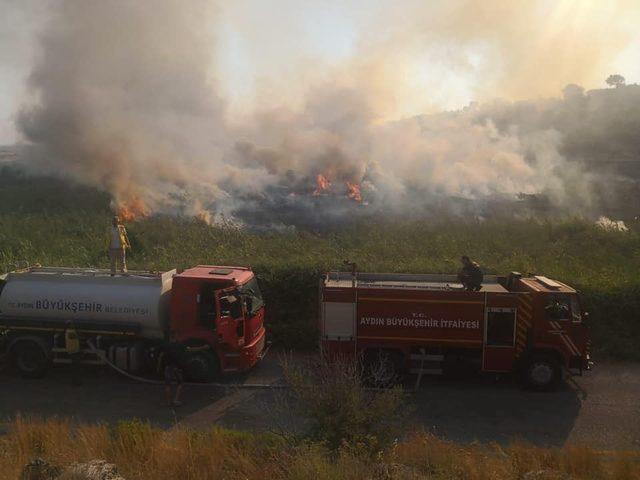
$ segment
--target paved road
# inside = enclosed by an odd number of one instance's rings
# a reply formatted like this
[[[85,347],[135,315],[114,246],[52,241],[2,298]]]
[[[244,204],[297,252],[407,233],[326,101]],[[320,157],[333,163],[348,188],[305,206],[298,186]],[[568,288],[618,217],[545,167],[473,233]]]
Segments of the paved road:
[[[578,444],[610,449],[640,449],[640,364],[607,363],[565,385],[555,393],[539,393],[522,391],[507,378],[498,380],[490,377],[478,377],[463,382],[436,378],[425,379],[419,392],[410,395],[413,425],[452,440],[467,442],[478,441],[507,443],[517,439],[540,445],[558,446],[568,444]],[[118,376],[106,370],[94,369],[86,372],[83,387],[72,387],[67,370],[58,367],[44,380],[24,380],[0,371],[0,422],[18,414],[42,417],[73,417],[80,421],[113,423],[124,419],[141,418],[163,427],[169,427],[179,424],[194,426],[217,424],[249,430],[269,430],[295,420],[281,406],[283,393],[279,391],[252,391],[206,387],[186,387],[184,397],[185,405],[175,411],[163,406],[162,386],[141,384]],[[272,357],[248,375],[228,380],[232,382],[274,382],[280,374],[276,358]]]
[[[432,382],[424,387],[416,397],[417,416],[424,426],[430,426],[434,432],[451,439],[462,441],[489,441],[508,442],[518,438],[539,445],[561,446],[567,444],[589,445],[600,448],[625,449],[640,449],[640,364],[606,364],[580,378],[576,378],[564,384],[556,393],[541,393],[524,391],[506,383],[493,384],[492,379],[482,379],[472,383]]]

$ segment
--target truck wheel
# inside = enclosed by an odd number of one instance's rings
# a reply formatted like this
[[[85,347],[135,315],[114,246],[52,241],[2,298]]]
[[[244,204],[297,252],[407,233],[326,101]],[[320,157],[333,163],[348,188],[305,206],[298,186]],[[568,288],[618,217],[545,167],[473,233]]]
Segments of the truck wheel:
[[[17,343],[11,348],[11,356],[14,368],[18,371],[21,376],[25,378],[42,378],[48,369],[49,363],[46,353],[40,345],[34,341],[25,340]]]
[[[537,391],[550,391],[556,389],[561,379],[561,369],[557,360],[552,355],[534,355],[527,362],[523,371],[525,383],[530,388]]]
[[[190,381],[198,383],[204,383],[212,381],[213,379],[217,377],[220,371],[219,362],[216,356],[210,352],[195,352],[188,355],[184,362],[183,366],[187,379]]]
[[[364,359],[364,379],[366,384],[378,388],[388,388],[398,383],[400,379],[400,362],[397,354],[383,350],[371,350],[366,353]]]

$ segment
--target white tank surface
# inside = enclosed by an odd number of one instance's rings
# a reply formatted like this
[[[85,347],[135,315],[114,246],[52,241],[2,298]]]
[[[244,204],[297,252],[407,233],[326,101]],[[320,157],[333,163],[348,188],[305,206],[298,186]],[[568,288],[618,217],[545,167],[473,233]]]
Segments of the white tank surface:
[[[111,276],[109,270],[45,267],[35,267],[21,271],[13,272],[6,275],[4,285],[0,294],[0,325],[5,318],[15,325],[22,321],[33,320],[57,322],[70,320],[78,323],[78,327],[96,322],[107,325],[137,325],[141,336],[148,338],[162,338],[168,325],[169,317],[169,299],[175,270],[159,273],[132,271],[127,275],[119,275]]]

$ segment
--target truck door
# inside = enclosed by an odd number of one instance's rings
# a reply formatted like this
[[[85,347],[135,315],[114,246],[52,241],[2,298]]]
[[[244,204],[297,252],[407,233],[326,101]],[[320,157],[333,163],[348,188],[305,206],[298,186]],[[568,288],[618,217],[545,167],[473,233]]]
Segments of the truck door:
[[[198,297],[198,322],[199,326],[203,327],[207,330],[216,330],[217,326],[217,303],[215,295],[215,287],[210,284],[204,284]]]
[[[244,325],[243,310],[241,298],[236,288],[232,287],[227,289],[216,291],[216,297],[217,309],[219,313],[219,318],[217,328],[218,338],[224,343],[234,348],[244,345]]]
[[[545,306],[545,317],[549,325],[548,333],[552,335],[560,351],[563,351],[566,357],[579,357],[586,349],[586,339],[585,330],[582,324],[582,317],[578,299],[576,294],[551,293],[547,295]]]
[[[515,355],[516,308],[504,307],[487,307],[485,311],[485,323],[483,357],[483,371],[494,372],[509,372],[513,370]]]

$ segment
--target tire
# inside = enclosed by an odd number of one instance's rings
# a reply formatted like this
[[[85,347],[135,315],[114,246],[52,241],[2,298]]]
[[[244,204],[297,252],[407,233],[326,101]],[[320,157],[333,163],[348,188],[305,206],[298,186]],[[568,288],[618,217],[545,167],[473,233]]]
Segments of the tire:
[[[31,340],[23,340],[16,343],[11,350],[11,358],[14,369],[24,378],[43,378],[47,371],[49,366],[49,360],[46,353],[40,344]]]
[[[218,376],[220,372],[220,366],[217,357],[211,352],[196,352],[188,354],[182,366],[188,381],[199,383],[205,383],[210,382]]]
[[[388,388],[397,384],[401,378],[401,357],[398,353],[380,349],[378,350],[371,350],[367,351],[364,357],[364,382],[369,386],[376,388]]]
[[[531,389],[537,391],[550,391],[555,390],[558,386],[562,377],[562,371],[558,360],[551,355],[539,354],[541,355],[533,355],[526,363],[523,370],[523,378],[526,386]]]

